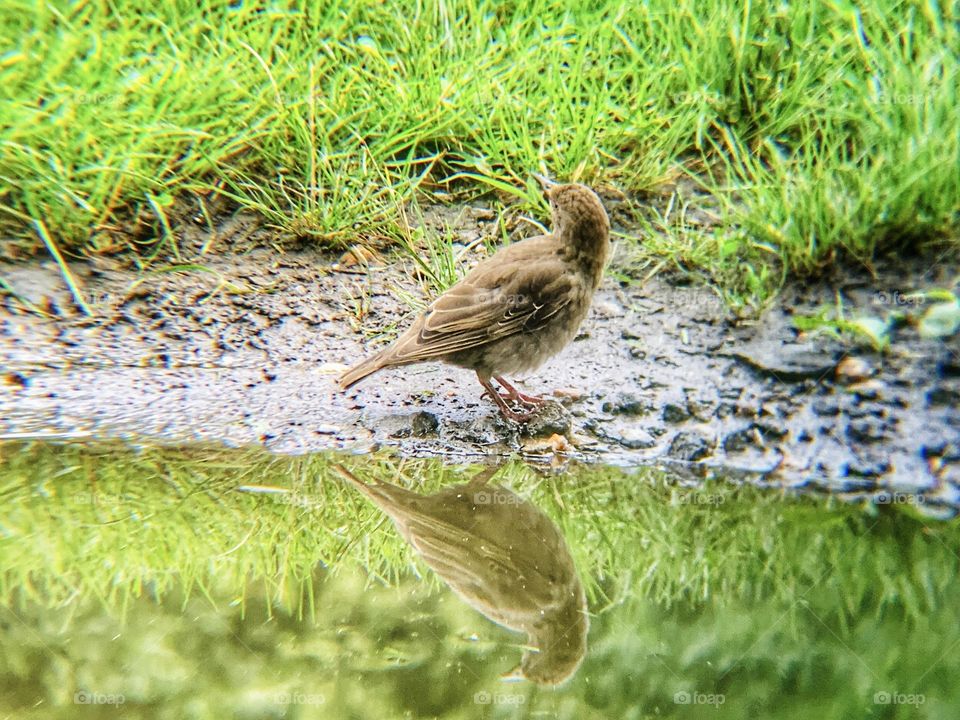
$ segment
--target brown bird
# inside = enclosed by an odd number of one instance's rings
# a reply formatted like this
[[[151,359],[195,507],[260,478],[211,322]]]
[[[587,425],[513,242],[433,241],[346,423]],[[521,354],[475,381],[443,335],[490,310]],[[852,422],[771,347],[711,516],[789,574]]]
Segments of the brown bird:
[[[332,466],[345,479],[382,509],[393,521],[403,538],[420,554],[426,563],[467,603],[493,621],[512,630],[527,633],[530,648],[525,650],[519,667],[505,677],[522,677],[548,686],[562,683],[576,672],[586,654],[589,623],[586,596],[563,535],[551,519],[532,503],[501,487],[488,484],[497,467],[482,471],[468,483],[449,487],[431,495],[421,495],[386,482],[364,482],[340,465]]]
[[[551,208],[553,233],[510,244],[476,266],[460,281],[441,294],[393,344],[347,371],[338,380],[344,390],[380,369],[428,361],[440,361],[476,371],[478,379],[504,416],[516,422],[527,422],[535,412],[519,413],[507,403],[516,403],[527,409],[540,408],[547,399],[522,394],[503,377],[535,369],[574,339],[599,284],[610,251],[609,220],[601,201],[591,189],[579,184],[557,185],[538,177],[547,187],[546,194]],[[490,382],[492,377],[507,391],[502,396]]]

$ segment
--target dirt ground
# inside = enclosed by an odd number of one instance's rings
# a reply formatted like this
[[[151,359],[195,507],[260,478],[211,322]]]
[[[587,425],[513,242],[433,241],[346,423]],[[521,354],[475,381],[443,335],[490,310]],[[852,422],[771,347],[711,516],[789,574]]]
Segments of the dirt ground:
[[[554,393],[558,403],[525,428],[502,420],[470,372],[435,364],[383,371],[343,394],[335,387],[336,376],[413,319],[409,299],[426,300],[413,263],[390,256],[365,268],[315,250],[280,251],[260,246],[241,252],[203,257],[204,271],[151,274],[138,283],[136,273],[109,261],[73,265],[95,317],[79,314],[52,261],[0,266],[0,272],[16,292],[52,315],[27,314],[11,297],[0,310],[0,358],[5,382],[0,387],[0,437],[125,437],[156,442],[211,441],[239,444],[259,443],[281,453],[391,446],[406,455],[437,455],[459,461],[520,453],[532,460],[563,463],[568,459],[622,465],[658,462],[694,478],[717,476],[759,483],[825,489],[851,497],[922,504],[928,513],[960,508],[960,338],[925,340],[909,324],[897,330],[890,350],[881,354],[820,335],[801,335],[791,316],[812,313],[841,293],[846,314],[887,312],[916,289],[956,286],[958,263],[952,258],[903,261],[827,279],[814,286],[789,285],[776,306],[754,322],[736,321],[709,288],[683,285],[683,276],[664,272],[645,282],[621,284],[608,275],[576,342],[519,385],[528,393]],[[426,222],[454,223],[464,247],[495,231],[489,211],[468,207],[452,216],[441,209]],[[217,229],[236,248],[268,231],[240,214]],[[195,226],[182,239],[186,253],[209,238]]]

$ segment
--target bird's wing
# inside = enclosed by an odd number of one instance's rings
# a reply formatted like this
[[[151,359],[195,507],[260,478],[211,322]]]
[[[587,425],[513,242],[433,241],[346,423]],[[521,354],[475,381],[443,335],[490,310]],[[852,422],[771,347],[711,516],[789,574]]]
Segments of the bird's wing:
[[[502,546],[495,541],[472,534],[469,530],[441,522],[432,522],[428,528],[414,521],[407,526],[408,539],[427,564],[458,592],[463,594],[469,603],[489,616],[489,612],[504,600],[506,593],[512,597],[510,610],[514,613],[530,613],[551,605],[555,600],[551,593],[553,585],[526,561],[526,548],[522,546]],[[502,617],[509,608],[499,608]],[[479,605],[474,602],[483,598]]]
[[[434,359],[451,353],[475,348],[515,334],[533,332],[542,327],[572,301],[575,281],[564,263],[553,258],[536,262],[536,266],[522,268],[521,272],[508,277],[494,265],[483,264],[435,300],[425,312],[391,349],[391,361],[399,364]]]

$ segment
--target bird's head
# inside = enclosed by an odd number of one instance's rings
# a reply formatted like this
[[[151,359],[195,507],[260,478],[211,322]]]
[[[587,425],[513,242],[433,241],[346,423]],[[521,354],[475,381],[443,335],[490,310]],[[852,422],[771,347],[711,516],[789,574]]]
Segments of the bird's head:
[[[520,666],[503,677],[508,680],[522,678],[543,685],[554,686],[562,684],[574,675],[586,656],[589,619],[586,610],[586,602],[582,588],[578,586],[567,604],[549,613],[530,630],[529,640],[533,646],[524,652]]]
[[[580,184],[558,184],[537,176],[541,183],[545,188],[545,194],[550,204],[554,233],[578,253],[585,253],[600,260],[603,265],[609,250],[609,240],[610,224],[608,216],[598,196],[589,188]]]

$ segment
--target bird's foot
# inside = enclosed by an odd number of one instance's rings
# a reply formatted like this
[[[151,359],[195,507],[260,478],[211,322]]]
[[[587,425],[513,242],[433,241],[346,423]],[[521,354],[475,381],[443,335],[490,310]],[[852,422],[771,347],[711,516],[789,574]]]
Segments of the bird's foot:
[[[515,422],[522,424],[528,422],[538,414],[536,410],[525,413],[518,412],[510,407],[509,403],[519,399],[490,390],[482,392],[481,398],[488,397],[496,403],[502,415],[507,418]],[[524,402],[520,404],[526,405]]]
[[[478,377],[485,390],[481,397],[487,396],[496,403],[502,415],[511,421],[521,424],[527,423],[537,415],[537,410],[525,413],[519,412],[510,406],[511,401],[527,407],[539,408],[546,401],[539,398],[524,395],[511,386],[501,378],[496,378],[501,385],[508,391],[506,395],[501,394],[493,387],[488,378],[481,376],[478,372]]]
[[[524,413],[518,412],[504,405],[500,407],[501,414],[506,418],[518,424],[525,424],[529,422],[538,415],[538,411],[536,410]]]
[[[495,376],[495,379],[503,386],[507,393],[504,397],[505,400],[517,402],[526,407],[533,408],[539,408],[548,403],[549,400],[540,396],[533,396],[523,393],[518,390],[501,376]]]

